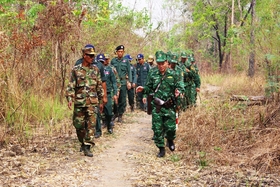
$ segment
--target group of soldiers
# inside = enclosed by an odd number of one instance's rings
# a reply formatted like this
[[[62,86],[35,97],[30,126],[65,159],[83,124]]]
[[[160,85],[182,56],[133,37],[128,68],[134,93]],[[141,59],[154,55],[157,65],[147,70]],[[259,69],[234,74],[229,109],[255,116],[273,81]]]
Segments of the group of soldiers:
[[[175,119],[173,115],[178,108],[184,110],[189,106],[194,105],[196,99],[191,100],[197,96],[189,97],[184,97],[188,95],[199,92],[200,80],[193,55],[189,56],[188,62],[186,53],[181,53],[181,62],[179,62],[178,55],[170,52],[166,53],[159,51],[156,54],[155,59],[151,54],[146,62],[143,54],[138,54],[136,58],[137,62],[135,66],[132,63],[133,58],[129,55],[124,55],[125,48],[122,44],[115,48],[115,56],[111,60],[109,55],[101,53],[97,55],[94,45],[88,44],[82,50],[82,58],[77,60],[71,72],[70,80],[66,90],[66,96],[70,110],[74,102],[73,123],[78,139],[81,143],[80,151],[84,152],[85,156],[92,157],[91,147],[94,146],[94,138],[100,137],[102,133],[101,126],[101,121],[107,129],[108,133],[113,134],[114,121],[123,122],[123,115],[126,111],[127,97],[132,113],[135,107],[134,94],[137,93],[137,101],[141,110],[147,111],[147,105],[152,106],[152,113],[153,121],[152,128],[154,132],[154,143],[161,149],[157,157],[162,157],[165,155],[164,142],[165,137],[171,151],[175,150],[174,140],[176,128],[174,130]],[[152,103],[147,103],[147,96],[153,95]],[[158,100],[163,101],[158,104]]]

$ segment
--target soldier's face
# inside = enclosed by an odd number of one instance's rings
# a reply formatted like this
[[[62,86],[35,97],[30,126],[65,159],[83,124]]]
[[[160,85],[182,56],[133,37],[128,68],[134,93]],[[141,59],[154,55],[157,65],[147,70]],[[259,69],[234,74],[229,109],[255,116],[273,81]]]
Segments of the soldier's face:
[[[116,51],[118,58],[122,58],[124,53],[124,50],[120,49],[121,50]]]
[[[184,63],[186,60],[186,58],[182,58],[181,56],[181,61]]]
[[[142,58],[143,59],[138,59],[138,62],[142,65],[144,63],[144,59]]]
[[[163,61],[165,62],[157,62],[158,70],[159,68],[160,73],[164,73],[168,67],[168,65],[167,61]]]

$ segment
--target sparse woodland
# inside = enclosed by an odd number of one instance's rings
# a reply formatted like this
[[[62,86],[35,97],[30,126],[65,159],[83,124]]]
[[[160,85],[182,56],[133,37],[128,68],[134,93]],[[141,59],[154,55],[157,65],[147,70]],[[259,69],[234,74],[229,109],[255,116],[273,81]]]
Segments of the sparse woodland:
[[[63,136],[73,130],[70,121],[72,113],[68,110],[64,94],[70,71],[77,59],[81,57],[81,48],[86,44],[90,43],[94,45],[98,53],[109,53],[113,58],[113,52],[116,46],[122,44],[126,47],[125,51],[134,57],[140,52],[146,55],[153,54],[158,50],[179,52],[184,51],[193,52],[199,69],[202,82],[201,92],[198,98],[198,106],[185,112],[180,115],[180,126],[176,140],[179,146],[177,159],[184,163],[190,163],[206,171],[212,167],[231,166],[245,171],[249,168],[255,171],[261,176],[268,174],[280,174],[280,107],[279,102],[280,60],[280,0],[274,0],[196,0],[173,0],[165,1],[163,8],[169,18],[159,23],[151,23],[150,7],[138,11],[127,7],[119,0],[59,0],[55,1],[47,0],[3,0],[0,4],[0,113],[0,150],[8,150],[15,145],[28,149],[34,144],[38,145],[39,140]],[[249,186],[267,186],[261,183],[249,183]],[[155,2],[147,0],[151,6]],[[272,184],[276,186],[277,177]],[[255,102],[254,97],[261,98]]]

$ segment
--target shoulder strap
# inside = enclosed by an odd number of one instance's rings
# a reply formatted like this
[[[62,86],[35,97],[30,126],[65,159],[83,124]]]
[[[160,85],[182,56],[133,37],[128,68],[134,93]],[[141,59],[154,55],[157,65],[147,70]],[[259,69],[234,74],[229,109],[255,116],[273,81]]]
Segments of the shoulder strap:
[[[166,75],[166,72],[161,79],[154,92],[155,94],[157,92],[162,82]]]

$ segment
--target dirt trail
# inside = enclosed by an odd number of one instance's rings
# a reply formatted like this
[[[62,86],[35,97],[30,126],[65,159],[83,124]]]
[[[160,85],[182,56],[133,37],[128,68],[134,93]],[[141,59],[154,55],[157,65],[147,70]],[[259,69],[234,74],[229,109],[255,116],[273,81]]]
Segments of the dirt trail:
[[[123,124],[116,123],[113,135],[108,134],[103,128],[103,136],[96,140],[96,145],[93,150],[94,158],[86,157],[79,151],[79,144],[73,129],[69,137],[61,137],[54,138],[50,141],[40,142],[45,147],[38,146],[28,149],[20,154],[10,151],[1,150],[0,155],[0,160],[1,164],[0,169],[0,186],[58,186],[109,187],[128,187],[133,186],[133,179],[135,175],[135,167],[136,165],[134,155],[142,151],[145,146],[143,140],[147,139],[146,143],[150,145],[152,136],[151,123],[151,116],[147,115],[143,112],[138,111],[133,113],[127,113]]]

